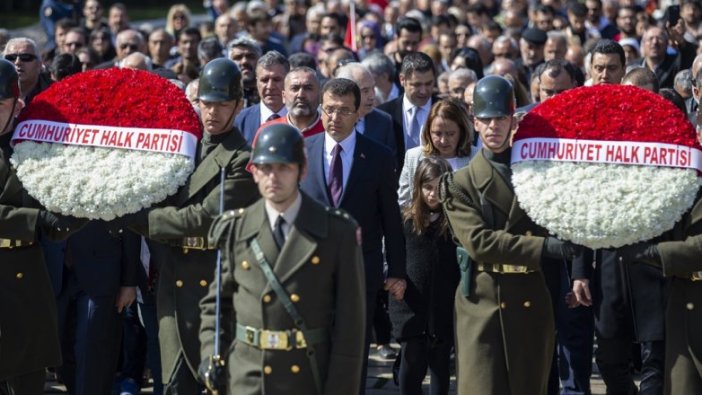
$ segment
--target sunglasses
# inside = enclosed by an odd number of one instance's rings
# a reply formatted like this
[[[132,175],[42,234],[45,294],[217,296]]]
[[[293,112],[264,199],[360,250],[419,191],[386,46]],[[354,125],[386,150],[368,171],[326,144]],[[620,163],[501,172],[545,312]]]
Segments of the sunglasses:
[[[27,53],[22,53],[24,54],[7,54],[3,57],[7,60],[11,62],[15,62],[17,58],[19,58],[21,62],[30,62],[34,61],[38,58],[36,55]]]
[[[120,49],[124,50],[128,48],[133,51],[137,50],[138,49],[138,45],[132,44],[121,44],[120,47]]]

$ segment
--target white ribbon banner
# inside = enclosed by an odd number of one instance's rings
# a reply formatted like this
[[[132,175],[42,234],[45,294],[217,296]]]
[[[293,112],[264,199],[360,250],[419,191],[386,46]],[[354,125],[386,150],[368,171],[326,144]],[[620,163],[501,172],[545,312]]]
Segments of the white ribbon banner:
[[[702,151],[696,148],[674,144],[660,143],[587,140],[552,138],[528,138],[514,142],[511,154],[511,163],[534,160],[539,161],[582,162],[658,166],[694,169],[702,173]]]
[[[102,147],[156,152],[178,154],[195,159],[198,141],[194,134],[184,131],[172,129],[153,129],[130,127],[87,125],[41,120],[28,120],[19,123],[15,129],[12,139],[12,144],[22,141],[31,141],[86,146]]]

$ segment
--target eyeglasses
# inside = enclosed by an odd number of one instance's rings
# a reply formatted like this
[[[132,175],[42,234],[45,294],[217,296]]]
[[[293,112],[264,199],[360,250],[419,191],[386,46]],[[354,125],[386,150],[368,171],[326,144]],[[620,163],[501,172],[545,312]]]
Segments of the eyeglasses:
[[[138,45],[134,44],[130,44],[124,43],[125,44],[120,44],[120,49],[124,50],[128,48],[133,51],[135,51],[138,49]]]
[[[175,15],[174,14],[173,19],[182,20],[186,20],[186,16],[185,15],[177,14],[179,15]]]
[[[36,55],[27,53],[24,53],[20,54],[7,54],[3,57],[7,60],[11,62],[15,62],[18,57],[21,62],[31,62],[37,60],[38,58]]]
[[[83,47],[83,43],[79,42],[69,42],[71,43],[66,43],[66,46],[69,47],[74,47],[79,48]]]
[[[337,115],[342,117],[346,117],[351,115],[355,113],[354,111],[350,110],[347,108],[326,108],[322,107],[322,110],[327,116],[332,117],[333,115]]]

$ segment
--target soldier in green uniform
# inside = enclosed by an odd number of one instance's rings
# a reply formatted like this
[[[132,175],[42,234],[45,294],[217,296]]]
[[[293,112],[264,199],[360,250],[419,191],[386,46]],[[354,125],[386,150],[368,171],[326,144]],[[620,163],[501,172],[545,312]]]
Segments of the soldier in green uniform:
[[[365,326],[364,274],[360,244],[360,234],[357,224],[344,211],[324,207],[299,190],[298,184],[307,172],[303,138],[295,128],[285,124],[274,124],[263,129],[254,149],[252,160],[253,174],[263,198],[249,208],[226,212],[213,225],[210,236],[223,253],[221,299],[221,334],[215,331],[215,300],[218,290],[214,284],[201,302],[202,324],[200,332],[202,363],[201,375],[205,376],[209,386],[226,380],[226,393],[231,395],[278,394],[358,394],[365,346],[364,330]],[[214,351],[214,338],[219,335],[223,356],[229,377],[213,377],[208,361]]]
[[[58,336],[56,304],[42,249],[36,237],[41,229],[51,238],[66,238],[74,225],[67,219],[37,208],[39,204],[31,198],[23,188],[9,162],[11,152],[10,143],[13,121],[23,107],[21,99],[17,72],[13,64],[0,58],[0,395],[43,395],[46,367],[61,365],[61,355]]]
[[[670,291],[667,302],[665,318],[665,339],[666,343],[665,358],[664,395],[689,394],[702,394],[702,199],[698,199],[696,204],[676,225],[674,229],[654,241],[639,243],[621,248],[620,252],[624,257],[623,261],[648,263],[662,268],[663,275],[670,279]]]
[[[245,207],[259,198],[251,174],[245,169],[250,157],[250,150],[241,134],[231,124],[243,104],[240,71],[231,60],[220,58],[208,63],[201,72],[198,94],[204,131],[196,160],[197,166],[187,183],[167,202],[167,206],[148,209],[123,220],[138,232],[169,247],[163,248],[153,242],[151,252],[159,270],[157,297],[157,309],[163,378],[167,394],[182,394],[189,395],[200,393],[202,386],[197,379],[197,370],[200,359],[200,344],[198,337],[200,322],[199,301],[206,293],[213,276],[217,253],[207,242],[207,233],[212,222],[219,213],[220,188],[224,189],[224,208],[229,209]],[[225,169],[224,181],[220,184],[220,170]]]
[[[531,221],[519,206],[511,182],[510,139],[514,124],[514,92],[511,84],[500,76],[487,76],[476,84],[473,101],[476,127],[484,147],[468,166],[442,179],[443,202],[454,236],[471,257],[472,265],[463,274],[456,296],[455,312],[458,394],[531,395],[546,393],[555,340],[555,326],[550,296],[540,267],[546,258],[568,259],[579,250],[572,245],[547,236],[546,232]]]

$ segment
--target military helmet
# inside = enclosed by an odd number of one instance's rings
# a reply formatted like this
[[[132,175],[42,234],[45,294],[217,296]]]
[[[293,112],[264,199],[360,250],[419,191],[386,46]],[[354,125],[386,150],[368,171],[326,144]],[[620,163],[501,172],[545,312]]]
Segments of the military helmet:
[[[218,58],[211,61],[204,66],[199,76],[198,99],[202,101],[211,102],[220,102],[241,99],[243,95],[243,90],[241,82],[241,73],[237,65],[231,60],[224,58]]]
[[[265,127],[258,136],[253,151],[251,162],[254,164],[265,164],[282,163],[286,164],[295,163],[302,165],[305,163],[304,142],[301,133],[295,128],[287,124],[281,123],[277,123]]]
[[[515,102],[513,86],[508,80],[502,77],[493,75],[484,77],[477,82],[474,92],[473,99],[473,112],[476,118],[495,118],[513,115],[515,108]]]
[[[17,99],[20,95],[20,91],[18,78],[18,74],[14,65],[10,62],[4,59],[0,59],[0,100],[11,98]]]

